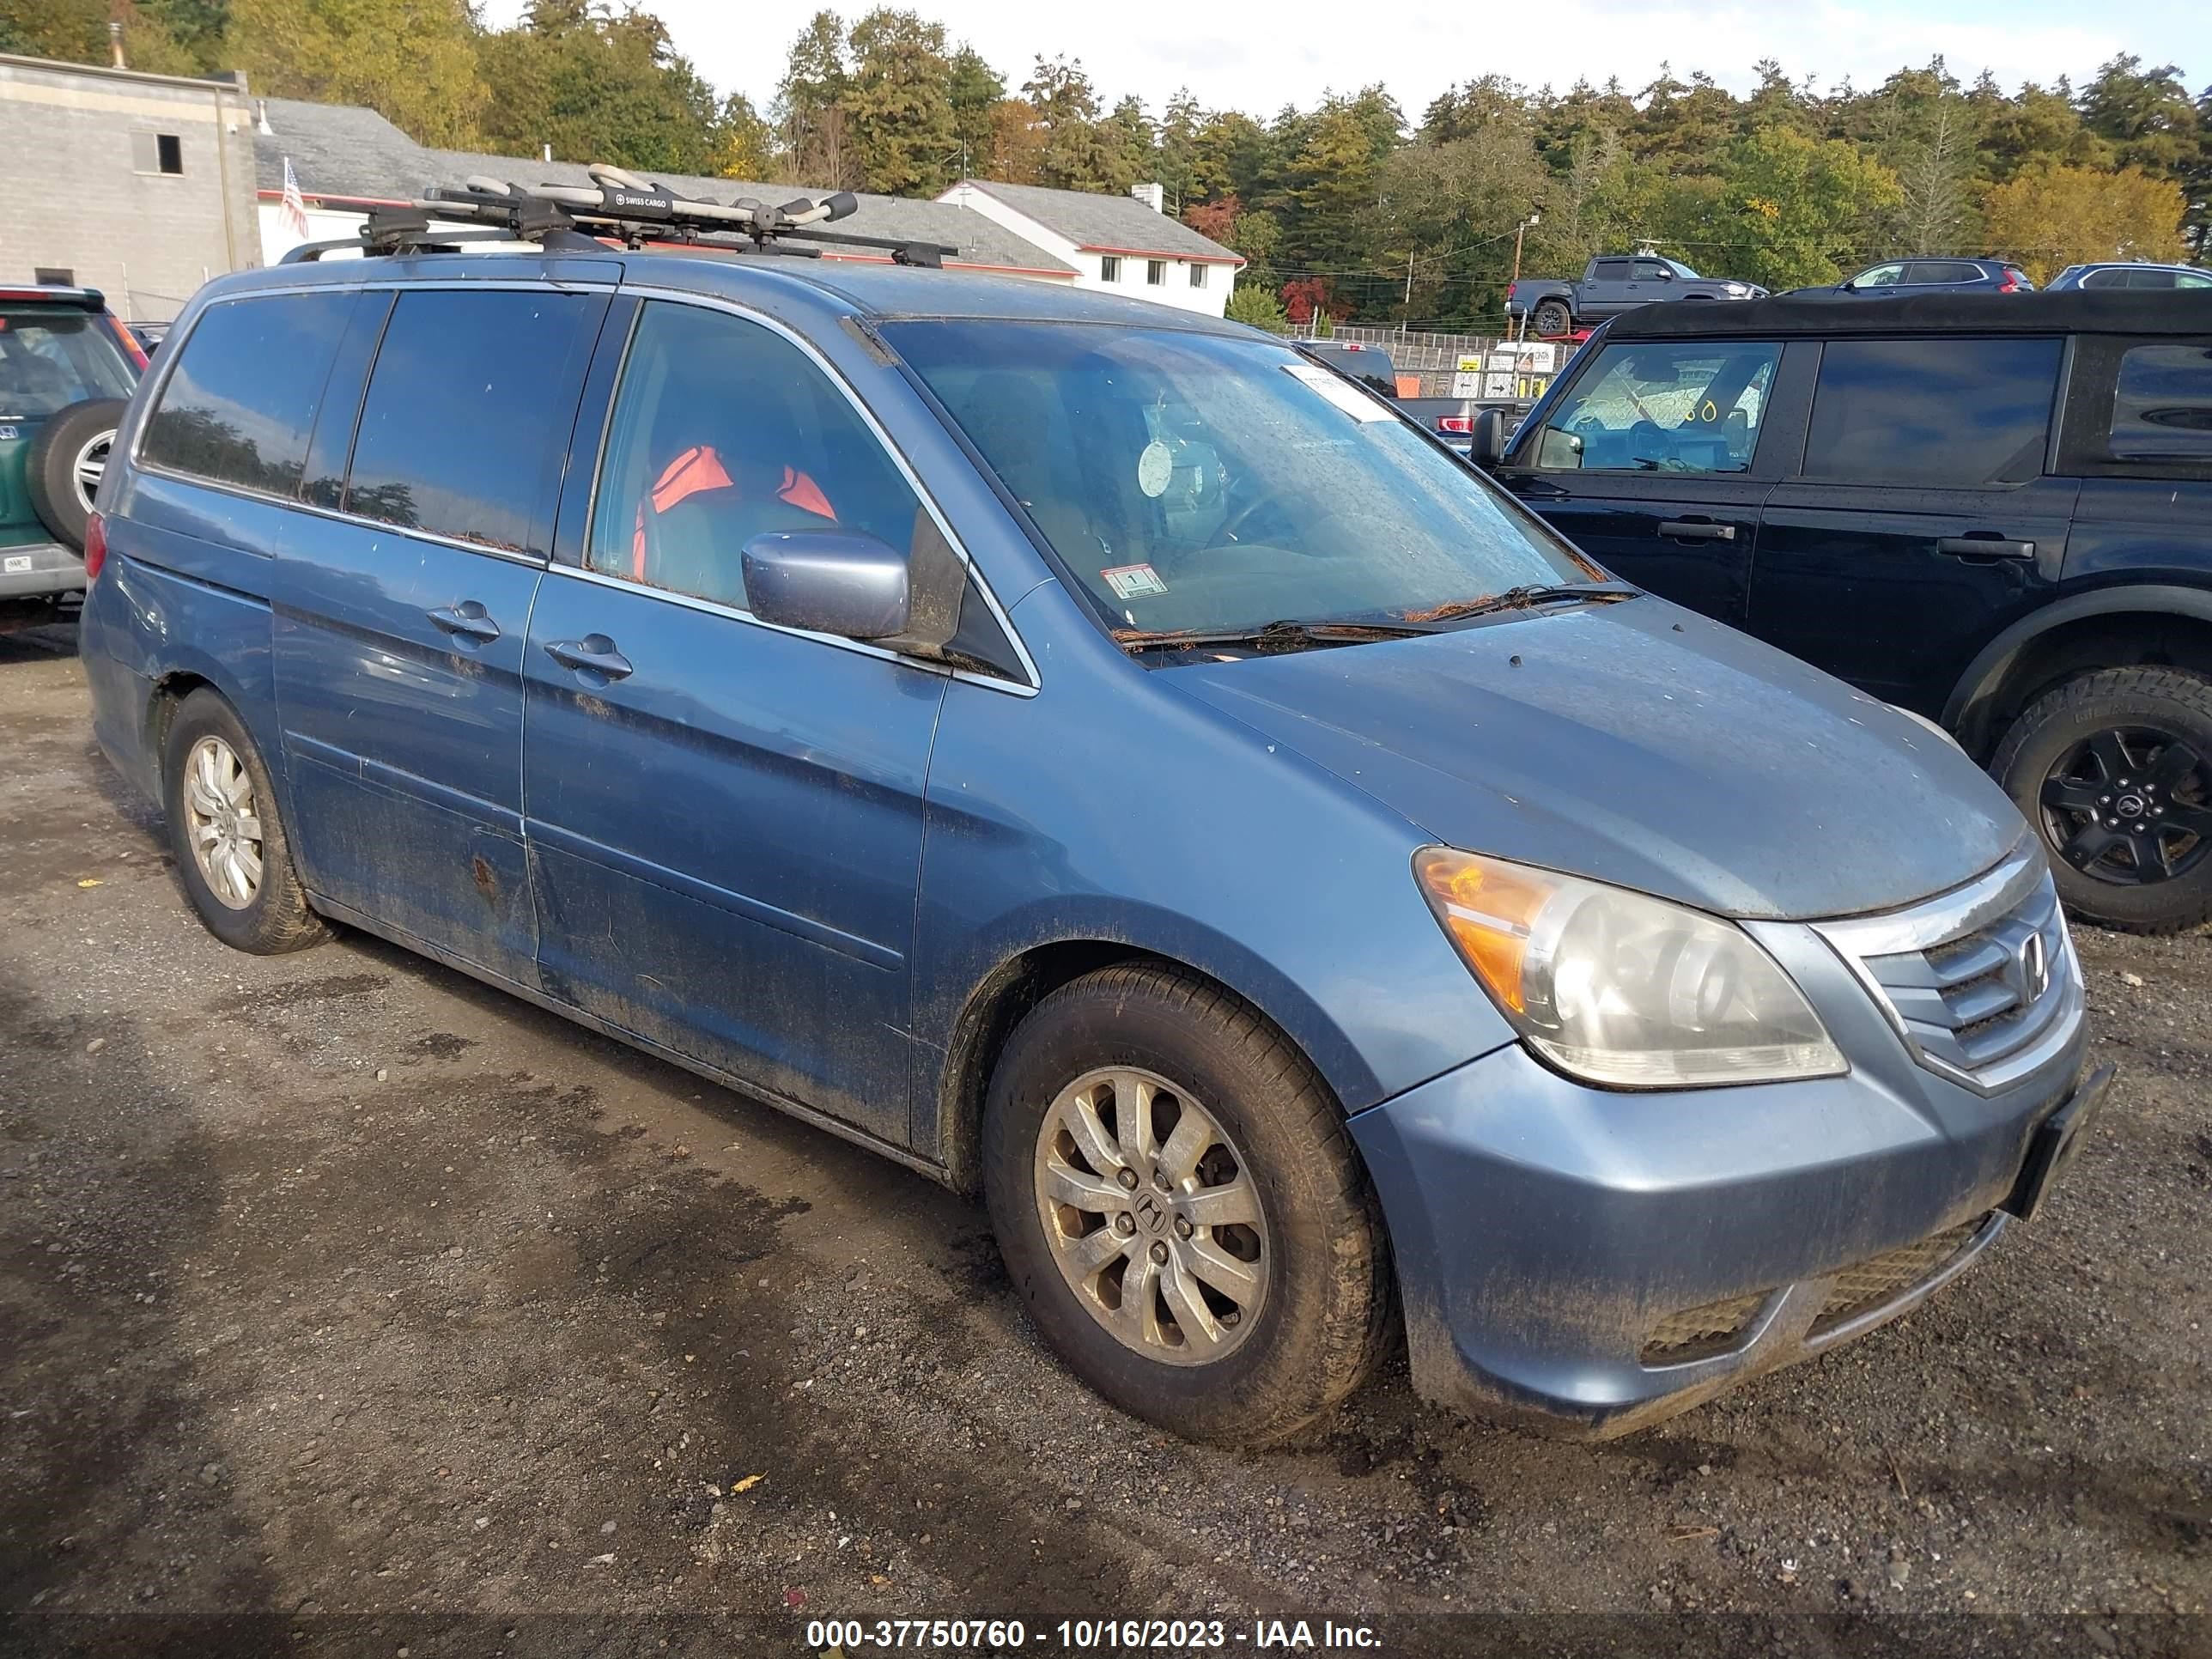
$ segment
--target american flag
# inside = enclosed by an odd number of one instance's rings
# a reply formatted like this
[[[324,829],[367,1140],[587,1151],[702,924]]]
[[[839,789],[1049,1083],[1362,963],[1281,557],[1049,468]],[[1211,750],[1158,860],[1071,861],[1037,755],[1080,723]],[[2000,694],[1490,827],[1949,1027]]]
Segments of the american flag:
[[[309,228],[303,198],[290,159],[287,155],[283,163],[283,189],[281,210],[283,222],[299,240],[305,241],[309,236]]]

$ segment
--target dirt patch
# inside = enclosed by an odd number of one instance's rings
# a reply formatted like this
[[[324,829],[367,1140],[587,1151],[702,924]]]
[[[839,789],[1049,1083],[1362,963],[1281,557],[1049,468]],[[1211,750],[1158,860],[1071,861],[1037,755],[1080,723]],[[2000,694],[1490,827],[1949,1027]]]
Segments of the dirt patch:
[[[1925,1308],[1867,1340],[1616,1444],[1563,1445],[1426,1410],[1411,1396],[1401,1360],[1301,1446],[1255,1456],[1182,1445],[1109,1409],[1073,1383],[1021,1322],[979,1210],[884,1162],[386,945],[349,936],[289,959],[240,957],[206,936],[158,873],[158,821],[113,797],[81,741],[84,695],[74,662],[0,648],[0,742],[40,735],[40,774],[0,797],[0,832],[77,838],[63,881],[58,854],[0,877],[0,1315],[8,1407],[0,1452],[0,1650],[491,1653],[795,1651],[810,1618],[1019,1616],[1046,1653],[1063,1617],[1223,1618],[1231,1633],[1273,1616],[1376,1625],[1395,1652],[2184,1652],[2212,1591],[2212,1231],[2203,1224],[2212,1160],[2212,939],[2147,941],[2083,933],[2099,1054],[2123,1066],[2110,1110],[2051,1207]]]

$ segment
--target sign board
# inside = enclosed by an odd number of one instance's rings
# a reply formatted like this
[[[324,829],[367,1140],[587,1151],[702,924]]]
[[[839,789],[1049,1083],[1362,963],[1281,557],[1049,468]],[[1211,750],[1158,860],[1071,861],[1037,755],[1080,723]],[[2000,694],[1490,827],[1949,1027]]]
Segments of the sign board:
[[[1481,397],[1481,378],[1484,367],[1483,358],[1477,355],[1463,355],[1458,357],[1449,396],[1460,398],[1476,398]]]
[[[1557,346],[1547,341],[1504,342],[1491,349],[1482,368],[1480,393],[1456,394],[1502,399],[1532,398],[1540,395],[1557,368]]]

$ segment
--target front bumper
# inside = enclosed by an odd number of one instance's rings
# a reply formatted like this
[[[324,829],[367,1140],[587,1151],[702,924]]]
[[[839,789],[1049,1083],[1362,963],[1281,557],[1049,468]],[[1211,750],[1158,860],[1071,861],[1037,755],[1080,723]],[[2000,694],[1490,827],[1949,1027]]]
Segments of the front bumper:
[[[1501,1048],[1349,1121],[1382,1200],[1398,1268],[1416,1392],[1432,1401],[1597,1439],[1632,1432],[1709,1398],[1747,1377],[1843,1343],[1907,1310],[1960,1271],[2005,1231],[2008,1207],[2030,1214],[2097,1103],[2110,1073],[2079,1080],[2086,1041],[2077,1000],[2027,1073],[1994,1094],[1960,1085],[1919,1064],[1833,952],[1816,945],[1785,961],[1854,1068],[1844,1077],[1731,1088],[1637,1093],[1596,1090],[1549,1070],[1518,1045]]]
[[[0,547],[0,599],[42,596],[82,590],[88,585],[82,556],[61,544],[50,542]]]

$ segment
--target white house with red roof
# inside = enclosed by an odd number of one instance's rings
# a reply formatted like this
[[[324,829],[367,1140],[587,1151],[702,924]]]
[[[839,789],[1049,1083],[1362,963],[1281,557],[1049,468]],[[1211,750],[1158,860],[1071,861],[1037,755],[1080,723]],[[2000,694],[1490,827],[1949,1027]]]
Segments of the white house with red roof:
[[[1139,185],[1127,197],[965,179],[937,199],[981,216],[1075,270],[1075,286],[1140,298],[1218,317],[1223,314],[1243,258],[1164,212],[1160,185]]]

